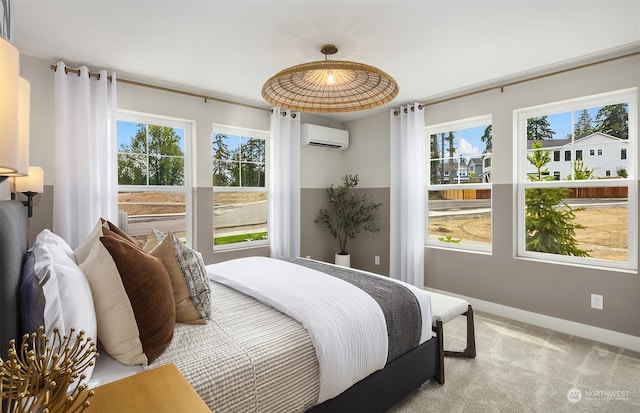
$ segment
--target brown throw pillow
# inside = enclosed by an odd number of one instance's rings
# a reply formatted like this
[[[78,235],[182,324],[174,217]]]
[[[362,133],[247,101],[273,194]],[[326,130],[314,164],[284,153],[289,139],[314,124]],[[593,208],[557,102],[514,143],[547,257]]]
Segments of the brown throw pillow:
[[[141,245],[133,238],[120,229],[120,228],[111,222],[110,221],[106,221],[106,222],[108,226],[109,230],[115,233],[124,239],[128,240],[129,242],[138,247],[141,248]]]
[[[138,248],[133,248],[129,242],[112,236],[102,236],[100,241],[108,251],[115,263],[135,316],[143,351],[146,356],[147,363],[152,363],[157,357],[163,353],[172,340],[175,323],[175,306],[169,274],[160,260],[151,256]]]

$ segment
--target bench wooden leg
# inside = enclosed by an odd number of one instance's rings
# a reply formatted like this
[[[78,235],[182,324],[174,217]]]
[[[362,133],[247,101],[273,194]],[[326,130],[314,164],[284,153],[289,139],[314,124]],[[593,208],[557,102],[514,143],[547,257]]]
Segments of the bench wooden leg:
[[[450,357],[454,357],[475,358],[476,356],[475,334],[474,323],[473,310],[470,304],[467,311],[463,315],[467,316],[467,344],[465,350],[461,351],[444,351],[444,355]],[[439,342],[442,344],[442,341]]]

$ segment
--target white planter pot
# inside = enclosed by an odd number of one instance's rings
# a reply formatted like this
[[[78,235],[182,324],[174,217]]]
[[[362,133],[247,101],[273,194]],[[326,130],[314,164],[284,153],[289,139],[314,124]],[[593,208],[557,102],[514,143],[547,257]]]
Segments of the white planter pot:
[[[345,267],[350,267],[350,254],[345,255],[335,254],[335,264],[338,265]]]

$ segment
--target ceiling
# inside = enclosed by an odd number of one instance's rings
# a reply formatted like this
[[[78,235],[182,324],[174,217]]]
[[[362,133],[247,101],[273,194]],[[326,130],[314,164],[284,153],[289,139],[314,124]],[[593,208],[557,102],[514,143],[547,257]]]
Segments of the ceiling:
[[[326,115],[344,121],[412,102],[424,102],[459,91],[469,90],[491,82],[593,56],[612,49],[621,49],[640,44],[640,1],[519,1],[417,1],[267,1],[171,0],[103,1],[11,0],[11,13],[14,43],[22,54],[63,62],[72,67],[87,65],[91,70],[109,69],[120,77],[265,107],[270,107],[261,97],[261,87],[268,78],[286,67],[324,58],[320,51],[322,45],[330,43],[340,48],[335,60],[351,60],[375,66],[392,75],[399,84],[400,92],[396,99],[385,107],[359,112]]]

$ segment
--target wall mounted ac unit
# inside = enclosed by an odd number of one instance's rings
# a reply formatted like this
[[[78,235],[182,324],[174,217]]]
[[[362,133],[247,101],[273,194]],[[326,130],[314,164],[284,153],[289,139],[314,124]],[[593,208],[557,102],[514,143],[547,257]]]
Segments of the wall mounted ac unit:
[[[303,145],[321,148],[339,150],[343,150],[347,148],[349,144],[349,138],[348,131],[311,124],[303,123],[301,126],[301,137]]]

